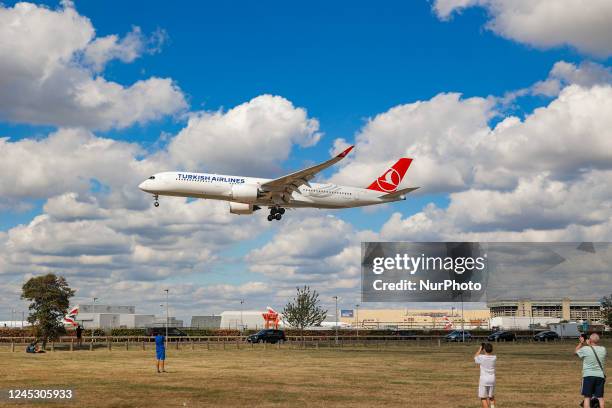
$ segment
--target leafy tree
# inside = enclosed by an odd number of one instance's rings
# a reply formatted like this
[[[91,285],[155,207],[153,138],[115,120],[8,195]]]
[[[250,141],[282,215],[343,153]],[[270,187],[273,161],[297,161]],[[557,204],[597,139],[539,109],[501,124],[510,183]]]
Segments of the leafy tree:
[[[305,340],[304,335],[304,329],[308,327],[320,325],[322,321],[326,318],[327,310],[323,310],[319,305],[319,296],[316,290],[312,290],[306,285],[302,288],[297,287],[297,296],[291,301],[287,303],[282,312],[284,320],[291,326],[297,328],[300,332],[303,341]]]
[[[610,295],[602,298],[601,302],[603,319],[605,325],[609,327],[612,327],[612,294]]]
[[[65,334],[65,330],[62,319],[67,312],[69,307],[69,300],[76,292],[69,287],[65,278],[54,274],[49,274],[32,278],[23,285],[21,298],[32,302],[29,306],[30,313],[27,319],[34,328],[35,337],[42,339],[44,349],[49,339],[56,339],[60,334]]]

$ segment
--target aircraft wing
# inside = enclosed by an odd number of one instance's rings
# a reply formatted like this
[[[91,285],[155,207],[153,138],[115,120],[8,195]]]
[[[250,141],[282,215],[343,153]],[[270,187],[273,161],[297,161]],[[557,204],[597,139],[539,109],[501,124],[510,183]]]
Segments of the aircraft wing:
[[[353,148],[355,146],[351,146],[336,156],[325,162],[284,176],[265,183],[260,186],[263,191],[282,194],[286,193],[290,194],[298,189],[302,185],[308,185],[310,180],[318,173],[343,159]]]

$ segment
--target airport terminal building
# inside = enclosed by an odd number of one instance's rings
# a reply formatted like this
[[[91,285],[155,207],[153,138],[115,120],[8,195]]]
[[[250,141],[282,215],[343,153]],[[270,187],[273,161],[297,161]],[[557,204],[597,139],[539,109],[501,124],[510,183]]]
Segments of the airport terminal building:
[[[501,317],[542,318],[553,318],[568,321],[586,321],[594,324],[598,324],[602,322],[603,316],[600,300],[574,300],[567,298],[562,299],[550,299],[534,300],[530,299],[500,300],[493,301],[488,303],[491,318]]]

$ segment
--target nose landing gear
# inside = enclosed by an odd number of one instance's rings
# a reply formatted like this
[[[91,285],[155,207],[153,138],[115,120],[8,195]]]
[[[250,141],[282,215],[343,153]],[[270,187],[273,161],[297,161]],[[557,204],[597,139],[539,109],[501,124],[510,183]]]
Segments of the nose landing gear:
[[[153,196],[154,198],[154,205],[155,207],[159,207],[160,203],[159,205],[159,197],[157,194]]]
[[[274,207],[270,208],[270,213],[267,218],[269,222],[275,219],[279,221],[282,219],[282,215],[285,213],[285,209],[280,207]]]

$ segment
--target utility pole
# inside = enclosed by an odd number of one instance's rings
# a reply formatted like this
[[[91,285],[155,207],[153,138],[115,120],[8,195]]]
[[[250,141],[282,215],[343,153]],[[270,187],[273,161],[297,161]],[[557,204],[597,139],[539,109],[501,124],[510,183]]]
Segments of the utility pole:
[[[11,309],[11,320],[10,324],[12,328],[13,327],[15,326],[14,320],[15,316],[15,309]]]
[[[168,334],[169,314],[169,304],[168,300],[169,296],[169,289],[165,289],[164,291],[166,292],[166,324],[165,337],[166,347],[167,349],[168,338]]]
[[[21,322],[21,326],[22,330],[24,328],[25,318],[25,312],[23,311],[21,313],[22,315]]]
[[[335,299],[335,344],[338,345],[338,326],[339,322],[338,311],[338,296],[334,296],[333,298]]]

